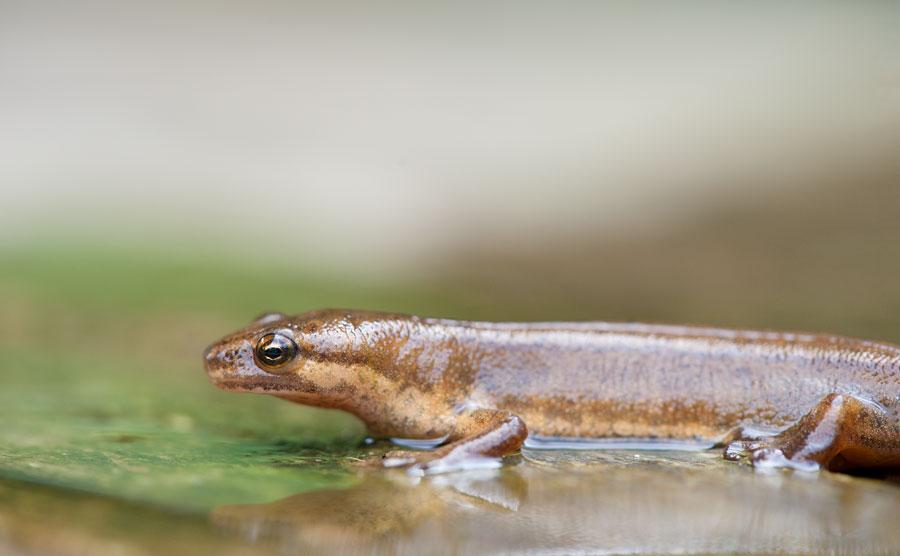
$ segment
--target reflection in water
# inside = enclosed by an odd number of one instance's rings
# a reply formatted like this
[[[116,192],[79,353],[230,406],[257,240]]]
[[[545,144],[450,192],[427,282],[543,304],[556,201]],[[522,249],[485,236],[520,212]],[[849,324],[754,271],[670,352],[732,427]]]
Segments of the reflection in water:
[[[522,458],[510,459],[503,469],[444,474],[414,480],[401,472],[378,470],[367,472],[359,485],[346,489],[306,492],[268,504],[219,506],[210,517],[218,527],[293,555],[317,550],[328,553],[525,553],[529,554],[614,553],[682,553],[894,554],[900,546],[900,529],[894,524],[900,493],[895,485],[829,473],[761,472],[721,460],[718,452],[673,453],[659,452],[524,451]]]

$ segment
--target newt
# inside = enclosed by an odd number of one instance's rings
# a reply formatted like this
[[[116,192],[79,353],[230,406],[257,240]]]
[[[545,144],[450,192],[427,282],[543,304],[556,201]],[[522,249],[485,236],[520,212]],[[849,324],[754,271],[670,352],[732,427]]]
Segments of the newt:
[[[638,438],[700,440],[723,448],[726,459],[748,459],[756,466],[784,466],[805,470],[900,466],[900,345],[822,334],[633,323],[583,322],[497,323],[458,321],[397,314],[344,310],[319,310],[291,316],[280,313],[263,314],[249,326],[208,347],[204,365],[212,384],[225,390],[269,394],[295,403],[345,410],[360,418],[372,435],[389,438],[440,439],[444,443],[429,451],[398,451],[387,453],[381,463],[386,467],[409,466],[421,473],[457,468],[473,458],[496,458],[518,450],[529,435],[559,438]]]

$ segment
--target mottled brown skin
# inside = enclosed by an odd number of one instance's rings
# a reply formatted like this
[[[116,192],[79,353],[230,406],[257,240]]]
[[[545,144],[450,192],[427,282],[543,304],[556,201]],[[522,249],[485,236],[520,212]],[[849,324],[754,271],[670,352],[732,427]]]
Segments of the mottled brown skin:
[[[900,346],[828,335],[623,323],[481,323],[422,318],[405,315],[325,309],[294,316],[265,314],[249,327],[219,341],[206,351],[206,369],[214,384],[226,390],[265,393],[303,404],[344,409],[359,417],[373,434],[386,437],[428,439],[446,438],[447,443],[429,452],[397,452],[384,459],[385,466],[406,465],[435,470],[456,466],[474,456],[496,457],[517,450],[528,434],[553,437],[694,439],[721,443],[730,459],[749,452],[756,465],[783,465],[803,469],[900,465]],[[254,351],[261,337],[272,332],[292,338],[299,348],[296,357],[279,369],[266,368]]]

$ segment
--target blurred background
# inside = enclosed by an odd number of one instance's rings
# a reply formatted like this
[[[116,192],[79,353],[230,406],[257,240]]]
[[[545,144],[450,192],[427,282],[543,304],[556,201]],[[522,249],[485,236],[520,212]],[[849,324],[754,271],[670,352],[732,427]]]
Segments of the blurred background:
[[[156,2],[0,2],[0,352],[3,356],[0,417],[19,424],[0,437],[0,475],[200,512],[220,503],[252,501],[326,480],[320,475],[280,475],[264,464],[252,478],[235,459],[249,441],[298,456],[296,450],[340,441],[353,446],[363,434],[356,424],[260,399],[215,392],[205,381],[199,359],[204,346],[267,310],[298,312],[334,305],[484,320],[642,320],[834,332],[900,342],[900,5],[891,2],[745,5],[702,3],[455,3],[443,5],[160,0]],[[213,451],[225,468],[197,468]],[[165,443],[170,460],[153,459],[159,447],[147,438]]]
[[[895,330],[898,225],[895,214],[900,166],[900,9],[891,4],[756,6],[609,4],[402,4],[166,1],[162,2],[4,3],[0,20],[0,204],[6,208],[0,227],[4,250],[60,245],[153,251],[209,260],[223,270],[294,268],[365,283],[430,281],[455,290],[472,306],[454,313],[491,317],[679,319],[868,331],[870,318]],[[828,316],[840,304],[840,319]]]

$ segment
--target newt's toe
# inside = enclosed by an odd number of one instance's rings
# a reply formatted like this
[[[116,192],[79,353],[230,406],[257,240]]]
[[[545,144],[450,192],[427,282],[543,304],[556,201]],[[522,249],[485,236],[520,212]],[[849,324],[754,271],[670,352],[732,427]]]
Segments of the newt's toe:
[[[400,467],[410,466],[416,463],[417,459],[413,457],[384,457],[381,463],[383,467],[387,468]]]
[[[752,454],[762,449],[764,444],[762,440],[758,439],[747,440],[743,439],[740,440],[733,440],[726,443],[723,450],[723,456],[726,460],[735,461],[739,461],[748,457],[752,460]]]
[[[781,448],[769,447],[765,447],[753,451],[750,457],[754,467],[761,468],[767,468],[784,467],[796,470],[809,472],[818,471],[821,466],[816,460],[799,457],[787,458]]]
[[[748,460],[755,468],[789,468],[801,471],[818,471],[822,465],[816,460],[799,453],[795,453],[790,457],[785,453],[790,453],[787,440],[780,436],[762,438],[733,440],[726,443],[723,452],[723,457],[728,460],[735,461]]]

